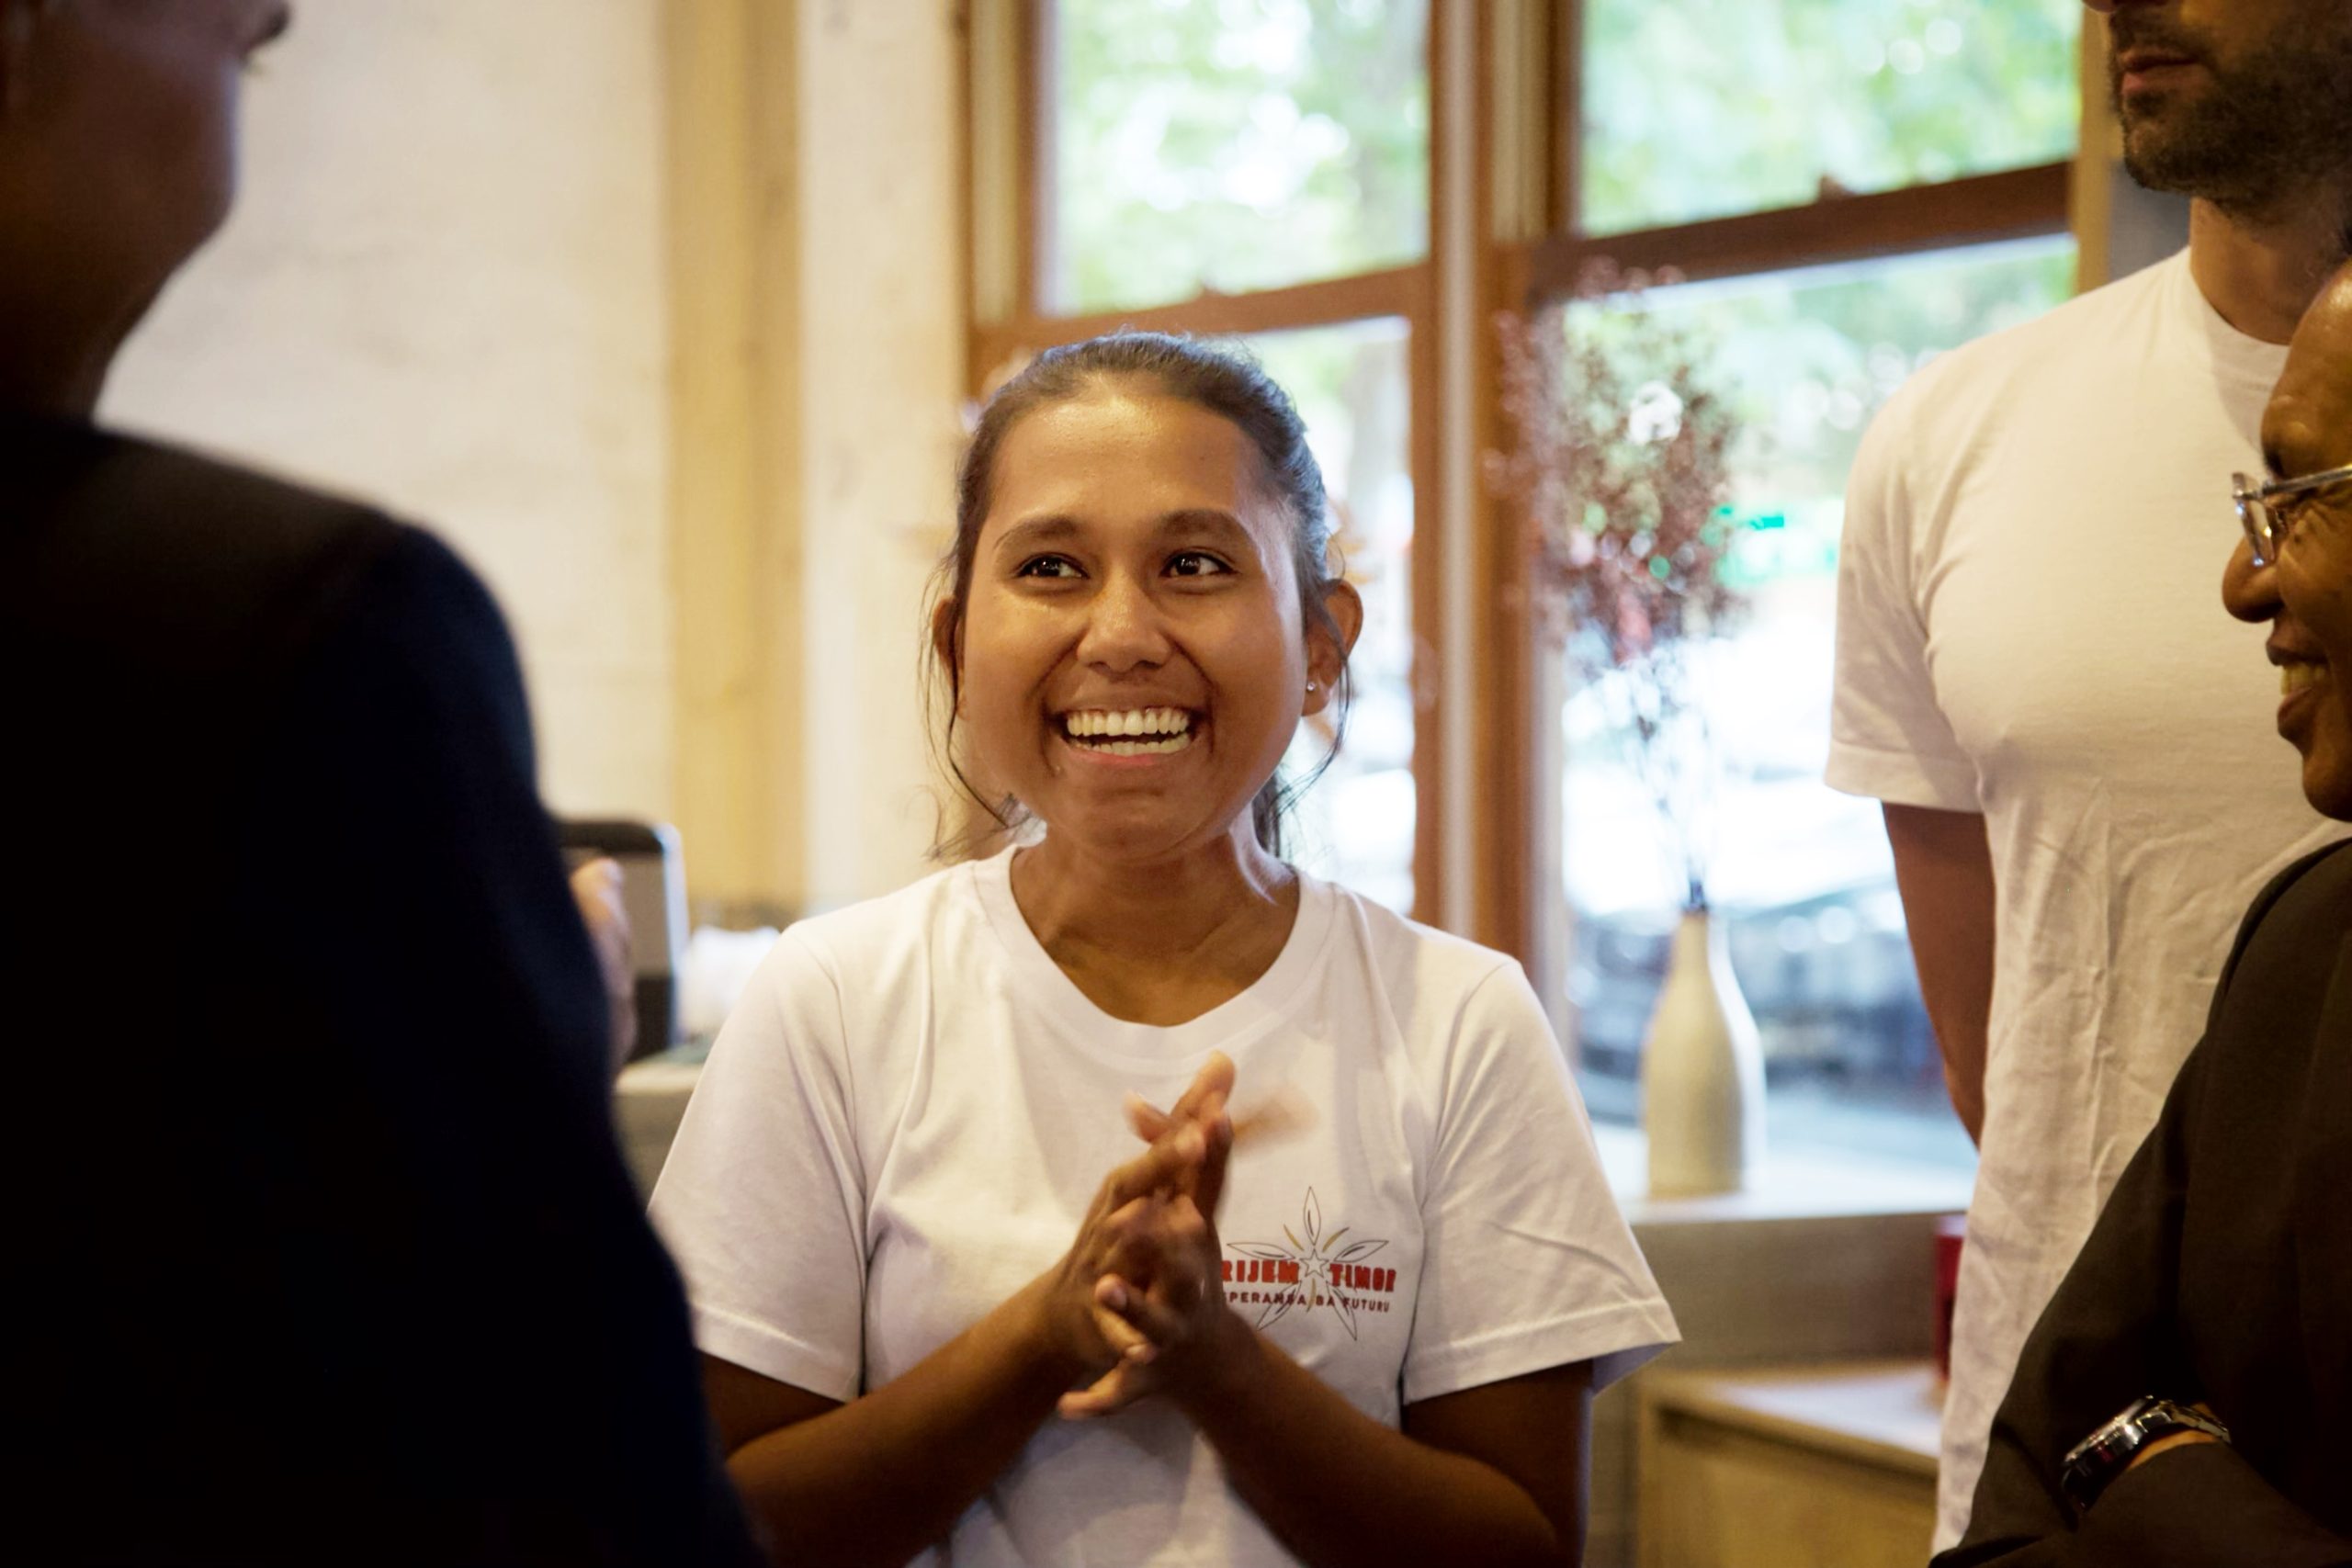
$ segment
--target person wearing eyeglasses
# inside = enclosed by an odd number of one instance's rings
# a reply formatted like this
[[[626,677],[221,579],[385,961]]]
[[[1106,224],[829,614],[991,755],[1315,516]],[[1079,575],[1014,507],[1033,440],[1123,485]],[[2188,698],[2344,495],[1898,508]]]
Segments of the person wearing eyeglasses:
[[[2292,477],[2257,480],[2241,473],[2233,476],[2233,498],[2247,539],[2249,567],[2266,570],[2278,564],[2283,541],[2294,536],[2307,516],[2325,516],[2352,481],[2352,461]],[[2352,816],[2352,795],[2324,799],[2315,790],[2329,786],[2342,792],[2352,778],[2352,770],[2335,770],[2323,761],[2306,775],[2305,787],[2315,806],[2334,818]],[[2289,696],[2335,678],[2328,662],[2301,658],[2281,649],[2277,657]]]
[[[1840,557],[1829,785],[1880,802],[1921,987],[1956,1113],[1980,1149],[1952,1322],[1951,1385],[1942,1414],[1937,1545],[1957,1541],[1993,1416],[2025,1339],[2192,1045],[2232,924],[2267,879],[2333,832],[2285,778],[2251,771],[2271,743],[2257,712],[2261,671],[2240,665],[2211,604],[2200,495],[2257,459],[2256,428],[2295,323],[2343,253],[2340,222],[2352,205],[2352,7],[2340,0],[2087,0],[2084,48],[2104,51],[2126,169],[2142,186],[2189,197],[2188,244],[2173,256],[1937,358],[1899,388],[1874,419],[1851,468]]]
[[[2340,838],[2284,871],[2256,900],[2229,954],[2203,1035],[2030,1338],[1997,1416],[1964,1541],[1935,1568],[2113,1563],[2140,1568],[2327,1568],[2352,1563],[2352,839]],[[2270,627],[2264,649],[2280,673],[2276,728],[2301,754],[2301,793],[2328,818],[2352,821],[2352,264],[2346,264],[2303,320],[2266,412],[2262,437],[2272,477],[2233,484],[2244,535],[2223,573],[2223,601],[2232,615]]]

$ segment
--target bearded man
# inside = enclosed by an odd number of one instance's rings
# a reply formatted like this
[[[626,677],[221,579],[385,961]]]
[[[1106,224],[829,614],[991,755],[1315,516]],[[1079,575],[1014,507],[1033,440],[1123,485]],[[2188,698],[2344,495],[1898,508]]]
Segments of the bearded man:
[[[2352,195],[2352,8],[2336,0],[2089,0],[2106,23],[2112,89],[2134,177],[2192,197],[2190,243],[2181,254],[1941,359],[1905,386],[1875,420],[1852,472],[1839,589],[1838,678],[1828,783],[1882,800],[1922,986],[1957,1111],[1982,1149],[1955,1316],[1951,1391],[1945,1406],[1937,1545],[1959,1539],[1994,1416],[2023,1342],[2195,1042],[2232,922],[2264,881],[2329,835],[2288,778],[2264,765],[2261,681],[2209,608],[2212,476],[2261,468],[2256,430],[2296,322],[2340,254]]]

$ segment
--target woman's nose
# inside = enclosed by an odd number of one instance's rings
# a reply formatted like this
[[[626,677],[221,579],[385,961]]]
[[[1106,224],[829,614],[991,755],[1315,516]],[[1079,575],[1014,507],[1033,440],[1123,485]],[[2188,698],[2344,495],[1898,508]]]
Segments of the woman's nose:
[[[1170,648],[1157,604],[1148,584],[1125,572],[1114,572],[1106,579],[1089,603],[1086,626],[1076,652],[1080,660],[1114,672],[1165,661]]]
[[[2229,613],[2241,620],[2255,623],[2270,621],[2280,609],[2275,581],[2275,565],[2255,565],[2250,542],[2241,537],[2225,566],[2222,588],[2222,601]]]

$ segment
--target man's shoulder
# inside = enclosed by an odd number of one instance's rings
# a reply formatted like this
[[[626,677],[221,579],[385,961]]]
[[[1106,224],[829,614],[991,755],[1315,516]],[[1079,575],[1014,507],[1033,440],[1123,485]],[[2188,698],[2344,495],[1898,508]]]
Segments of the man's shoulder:
[[[78,526],[118,548],[143,547],[175,555],[198,547],[208,571],[226,577],[302,570],[302,564],[366,540],[389,547],[399,527],[375,507],[184,447],[126,434],[94,432],[74,458],[62,464],[53,489],[54,505]]]
[[[312,641],[362,596],[458,603],[480,592],[473,576],[439,541],[368,504],[164,443],[74,426],[16,427],[5,432],[13,474],[6,491],[13,599],[23,612],[18,625],[31,637],[122,668],[164,661],[193,677],[266,660]]]
[[[2134,337],[2153,334],[2174,267],[2185,266],[2185,257],[2177,256],[2072,298],[2030,319],[2001,328],[1934,357],[1903,386],[1886,406],[1884,419],[1916,424],[1945,417],[1972,418],[1987,408],[2015,407],[2018,393],[2041,386],[2055,393],[2077,378],[2065,373],[2127,378],[2137,375],[2129,347]]]

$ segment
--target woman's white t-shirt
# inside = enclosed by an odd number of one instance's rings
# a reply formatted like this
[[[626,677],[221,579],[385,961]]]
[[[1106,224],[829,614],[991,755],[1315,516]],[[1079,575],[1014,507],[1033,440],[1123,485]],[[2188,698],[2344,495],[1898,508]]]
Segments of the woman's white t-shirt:
[[[935,874],[899,893],[797,924],[783,935],[718,1039],[656,1190],[651,1213],[686,1278],[700,1348],[763,1375],[842,1401],[891,1382],[1051,1266],[1066,1251],[1104,1175],[1141,1150],[1121,1112],[1127,1091],[1168,1105],[1215,1049],[1237,1064],[1237,1112],[1284,1088],[1313,1110],[1304,1130],[1234,1152],[1218,1221],[1228,1303],[1368,1416],[1394,1427],[1404,1404],[1587,1359],[1603,1386],[1676,1339],[1674,1322],[1602,1179],[1584,1111],[1536,998],[1510,958],[1414,924],[1349,892],[1302,875],[1298,917],[1276,962],[1246,991],[1185,1025],[1157,1027],[1115,1021],[1086,999],[1034,938],[1010,891],[1010,852]],[[1171,1406],[1149,1400],[1105,1420],[1048,1423],[925,1562],[961,1564],[1256,1564],[1294,1561],[1226,1483],[1215,1454]]]

